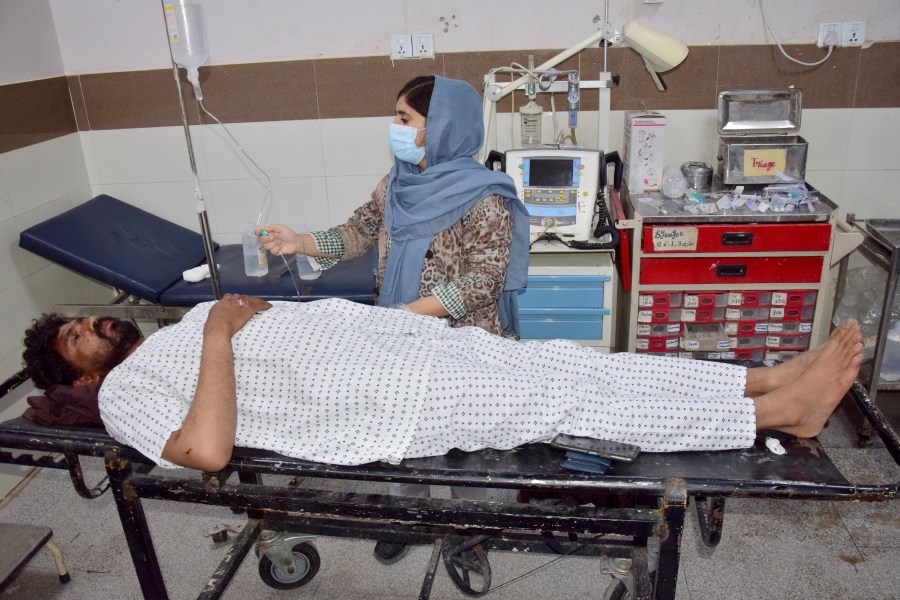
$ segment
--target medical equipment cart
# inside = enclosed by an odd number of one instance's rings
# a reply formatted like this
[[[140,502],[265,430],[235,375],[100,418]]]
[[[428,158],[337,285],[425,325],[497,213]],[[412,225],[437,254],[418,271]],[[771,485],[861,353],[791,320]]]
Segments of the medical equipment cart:
[[[707,210],[686,210],[684,201],[670,199],[657,192],[631,194],[624,186],[619,193],[610,189],[612,217],[628,243],[630,258],[621,263],[623,282],[628,277],[619,327],[619,348],[633,351],[696,358],[754,360],[788,358],[816,345],[829,330],[828,273],[833,263],[841,257],[835,255],[836,233],[836,205],[820,193],[812,211],[802,206],[791,212],[754,212],[745,207],[725,210],[716,209],[713,197]]]
[[[518,297],[521,334],[522,340],[571,339],[605,353],[611,352],[613,347],[616,292],[616,274],[613,262],[614,255],[612,251],[571,250],[558,243],[539,242],[534,245],[529,261],[528,284]]]

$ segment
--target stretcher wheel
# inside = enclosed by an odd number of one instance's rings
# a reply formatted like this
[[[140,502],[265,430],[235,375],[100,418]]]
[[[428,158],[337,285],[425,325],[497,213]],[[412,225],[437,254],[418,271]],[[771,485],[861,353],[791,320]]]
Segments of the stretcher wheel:
[[[485,551],[481,544],[475,544],[472,548],[453,553],[446,546],[442,552],[444,562],[450,579],[463,594],[472,597],[479,597],[489,593],[491,582],[491,568]]]
[[[290,574],[277,567],[267,556],[261,556],[259,563],[259,573],[262,580],[269,586],[276,589],[287,590],[303,586],[314,578],[320,567],[320,557],[315,547],[308,543],[304,542],[291,547],[296,567],[295,573]]]
[[[603,596],[603,600],[631,600],[631,596],[624,582],[617,578],[613,578],[613,579],[606,589]],[[653,581],[655,577],[655,573],[650,573],[650,580]]]

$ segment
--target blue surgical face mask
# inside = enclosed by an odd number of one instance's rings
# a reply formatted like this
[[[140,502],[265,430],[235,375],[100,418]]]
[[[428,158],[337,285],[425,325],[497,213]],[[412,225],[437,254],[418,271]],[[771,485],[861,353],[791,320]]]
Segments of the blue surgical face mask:
[[[414,127],[399,124],[391,123],[389,127],[389,142],[391,150],[398,160],[412,164],[417,165],[421,162],[425,155],[425,148],[416,146],[415,142],[416,134],[421,130]]]

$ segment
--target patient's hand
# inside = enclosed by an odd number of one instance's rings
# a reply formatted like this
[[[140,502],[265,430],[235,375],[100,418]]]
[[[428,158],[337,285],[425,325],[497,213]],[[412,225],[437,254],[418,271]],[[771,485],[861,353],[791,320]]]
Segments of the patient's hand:
[[[272,306],[269,302],[257,297],[235,294],[227,294],[210,309],[205,326],[205,335],[218,330],[231,337],[238,331],[257,313],[268,309]]]

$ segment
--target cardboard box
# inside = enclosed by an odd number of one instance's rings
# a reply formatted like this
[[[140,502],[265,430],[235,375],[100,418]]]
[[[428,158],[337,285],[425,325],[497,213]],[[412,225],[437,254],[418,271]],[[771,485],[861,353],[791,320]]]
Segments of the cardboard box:
[[[660,188],[664,165],[663,158],[665,135],[665,115],[640,111],[625,111],[625,119],[623,153],[623,177],[626,185],[631,192],[638,194],[648,190],[656,190]]]

